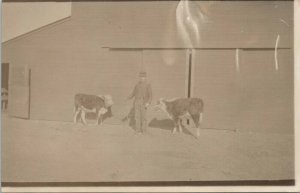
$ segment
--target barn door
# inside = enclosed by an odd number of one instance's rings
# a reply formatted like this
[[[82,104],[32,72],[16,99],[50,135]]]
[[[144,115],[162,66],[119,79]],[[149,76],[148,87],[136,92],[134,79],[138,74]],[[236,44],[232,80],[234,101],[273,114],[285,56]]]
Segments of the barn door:
[[[12,116],[23,118],[29,118],[29,87],[30,74],[29,69],[27,66],[12,66],[12,64],[10,69],[9,84],[9,95],[8,102],[9,100],[8,107],[8,113],[11,117]]]

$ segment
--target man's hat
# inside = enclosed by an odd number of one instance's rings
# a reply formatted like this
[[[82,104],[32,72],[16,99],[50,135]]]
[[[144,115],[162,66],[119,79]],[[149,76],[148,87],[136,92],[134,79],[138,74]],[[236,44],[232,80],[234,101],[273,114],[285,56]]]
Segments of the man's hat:
[[[145,72],[140,72],[139,75],[139,77],[146,77],[147,75],[147,73]]]

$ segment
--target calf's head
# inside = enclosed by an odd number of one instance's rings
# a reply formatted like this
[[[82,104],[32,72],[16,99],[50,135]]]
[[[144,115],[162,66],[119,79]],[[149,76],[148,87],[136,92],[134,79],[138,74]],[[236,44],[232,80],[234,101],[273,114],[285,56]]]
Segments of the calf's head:
[[[112,111],[111,109],[114,103],[112,99],[112,96],[108,94],[104,95],[96,95],[104,101],[104,106],[100,111],[99,113],[102,115],[103,115],[104,118],[112,117],[113,116]]]
[[[166,107],[167,108],[165,99],[161,98],[157,101],[157,102],[155,106],[155,108],[157,111],[160,110],[166,111]]]

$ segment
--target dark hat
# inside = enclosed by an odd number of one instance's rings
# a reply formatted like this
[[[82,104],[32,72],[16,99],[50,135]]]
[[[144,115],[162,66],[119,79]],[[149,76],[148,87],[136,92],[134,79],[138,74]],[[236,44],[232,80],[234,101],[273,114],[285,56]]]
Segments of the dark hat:
[[[145,72],[140,72],[139,75],[139,77],[146,77],[147,75],[147,73]]]

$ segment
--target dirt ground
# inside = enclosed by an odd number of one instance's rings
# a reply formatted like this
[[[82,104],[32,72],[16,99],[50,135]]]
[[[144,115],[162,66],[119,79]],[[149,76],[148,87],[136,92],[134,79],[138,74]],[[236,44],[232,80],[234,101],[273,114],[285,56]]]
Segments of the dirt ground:
[[[201,129],[201,136],[197,141],[190,133],[172,134],[170,130],[156,127],[149,127],[148,132],[142,135],[136,135],[132,129],[125,124],[110,124],[106,123],[100,126],[76,124],[68,122],[64,122],[25,120],[14,118],[10,118],[4,115],[2,119],[2,181],[7,182],[91,182],[114,181],[182,181],[193,180],[197,181],[222,180],[277,180],[294,178],[294,136],[289,134],[238,132],[240,131],[210,129],[206,128]]]

